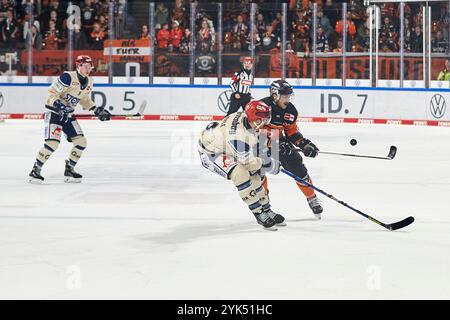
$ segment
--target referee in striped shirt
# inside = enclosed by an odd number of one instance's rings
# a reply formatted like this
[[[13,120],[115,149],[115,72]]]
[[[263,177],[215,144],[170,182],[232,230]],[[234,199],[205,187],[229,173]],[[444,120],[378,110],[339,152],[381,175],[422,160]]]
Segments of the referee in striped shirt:
[[[241,106],[244,110],[246,105],[251,100],[250,87],[252,85],[253,79],[252,69],[253,65],[253,59],[250,57],[245,57],[242,62],[242,69],[238,72],[236,72],[232,78],[230,85],[232,93],[230,100],[230,106],[227,115],[238,111]]]

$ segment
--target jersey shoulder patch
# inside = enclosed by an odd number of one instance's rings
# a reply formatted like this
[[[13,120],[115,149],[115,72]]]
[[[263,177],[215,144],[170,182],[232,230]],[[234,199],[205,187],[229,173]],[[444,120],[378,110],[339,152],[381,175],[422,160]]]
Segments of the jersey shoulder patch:
[[[66,87],[70,86],[71,84],[71,77],[69,73],[65,72],[58,78],[58,82],[62,85]]]

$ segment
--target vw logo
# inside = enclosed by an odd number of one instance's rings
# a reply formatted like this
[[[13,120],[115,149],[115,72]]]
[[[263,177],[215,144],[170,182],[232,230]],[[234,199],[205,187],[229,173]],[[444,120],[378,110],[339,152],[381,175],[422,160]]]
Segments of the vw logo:
[[[230,100],[232,92],[231,90],[225,90],[227,91],[223,91],[219,96],[217,100],[217,104],[219,108],[222,112],[227,113],[228,110],[230,106]]]
[[[133,83],[134,81],[134,77],[128,77],[127,81],[128,79],[128,83]]]
[[[173,77],[170,77],[168,80],[169,84],[174,84],[175,80]]]
[[[446,110],[446,103],[445,99],[442,95],[438,94],[436,94],[431,98],[430,105],[430,111],[434,118],[438,119],[442,118],[445,114]]]

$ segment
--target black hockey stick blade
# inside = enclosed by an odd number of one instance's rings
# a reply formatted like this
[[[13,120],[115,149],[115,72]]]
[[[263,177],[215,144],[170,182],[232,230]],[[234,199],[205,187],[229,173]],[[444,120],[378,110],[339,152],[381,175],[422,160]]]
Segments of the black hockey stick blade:
[[[411,224],[415,221],[414,217],[410,216],[403,220],[390,224],[385,224],[385,227],[392,231],[400,229],[405,227]]]
[[[391,159],[393,159],[395,156],[397,152],[397,147],[395,146],[391,146],[390,149],[389,153],[387,157]]]

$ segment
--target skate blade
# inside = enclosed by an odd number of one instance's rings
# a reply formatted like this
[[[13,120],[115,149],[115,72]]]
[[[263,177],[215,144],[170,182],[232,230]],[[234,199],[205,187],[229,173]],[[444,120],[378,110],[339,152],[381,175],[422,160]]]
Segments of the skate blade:
[[[283,227],[288,225],[284,222],[280,223],[277,223],[276,226],[278,226]]]
[[[81,178],[65,177],[64,182],[67,183],[81,183],[82,181],[82,179]]]
[[[321,220],[321,214],[314,214],[314,215],[317,220]]]
[[[277,226],[274,226],[270,227],[264,227],[263,229],[267,231],[275,231],[279,230],[275,227]]]
[[[28,181],[31,184],[39,185],[43,184],[43,181],[39,179],[33,178],[29,178]]]

